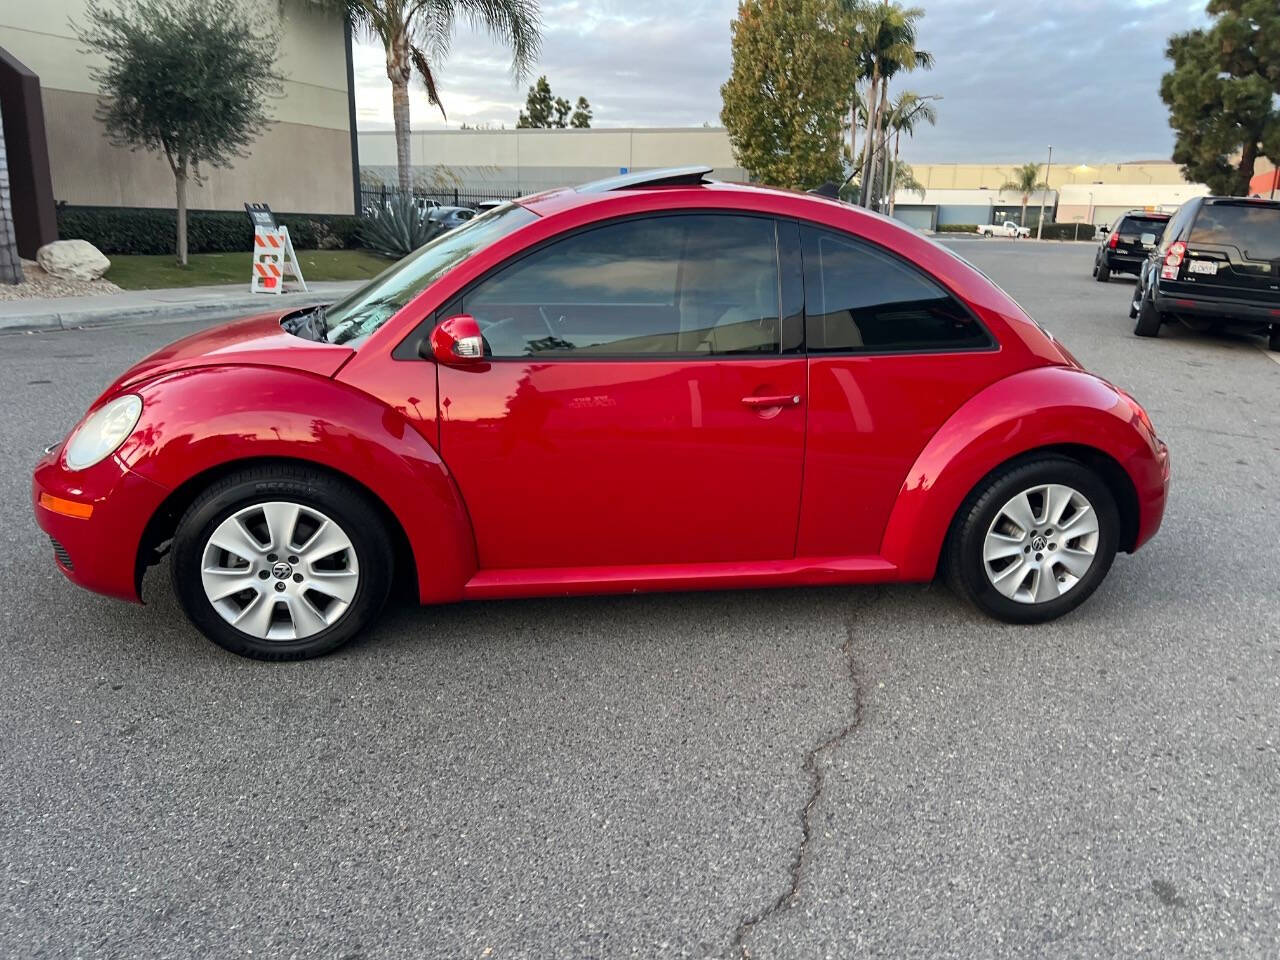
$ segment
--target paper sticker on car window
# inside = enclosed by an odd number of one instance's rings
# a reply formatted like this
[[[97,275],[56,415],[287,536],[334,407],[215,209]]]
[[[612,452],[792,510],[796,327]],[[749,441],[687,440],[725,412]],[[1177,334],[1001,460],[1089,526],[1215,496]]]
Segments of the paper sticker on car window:
[[[1154,233],[1143,233],[1140,238],[1141,242],[1146,245],[1154,245],[1156,238]]]

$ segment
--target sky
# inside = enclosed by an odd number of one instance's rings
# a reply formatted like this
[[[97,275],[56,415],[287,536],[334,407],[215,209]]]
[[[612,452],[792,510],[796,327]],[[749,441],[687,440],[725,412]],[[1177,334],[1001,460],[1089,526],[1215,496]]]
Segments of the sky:
[[[922,129],[902,151],[909,162],[1042,162],[1052,144],[1055,161],[1099,163],[1169,158],[1173,140],[1158,93],[1167,36],[1205,22],[1202,0],[917,0],[927,11],[920,23],[919,45],[935,54],[936,67],[904,77],[894,88],[941,96],[937,127]],[[523,84],[512,79],[509,54],[483,34],[460,24],[448,56],[435,70],[448,118],[428,105],[420,82],[412,86],[411,116],[414,129],[469,125],[514,126],[531,80],[545,73],[555,95],[591,101],[594,127],[719,125],[720,89],[731,68],[729,25],[736,12],[736,0],[547,0],[542,4],[543,42],[539,61]],[[354,53],[359,129],[391,128],[391,98],[381,46],[360,39]]]

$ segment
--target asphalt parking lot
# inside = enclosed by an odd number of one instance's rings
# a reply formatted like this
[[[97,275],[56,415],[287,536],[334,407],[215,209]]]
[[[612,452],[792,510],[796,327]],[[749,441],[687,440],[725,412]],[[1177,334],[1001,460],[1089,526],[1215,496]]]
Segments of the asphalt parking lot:
[[[1122,556],[1093,600],[1062,622],[1022,629],[985,621],[938,585],[477,603],[437,609],[394,608],[370,636],[325,660],[279,666],[236,659],[208,643],[183,621],[161,572],[149,575],[145,608],[94,597],[65,583],[29,514],[29,471],[40,447],[64,434],[99,390],[130,361],[193,327],[164,325],[0,337],[3,469],[0,641],[7,692],[0,699],[0,957],[498,958],[503,957],[1265,957],[1280,951],[1280,507],[1280,364],[1260,340],[1169,331],[1157,341],[1136,340],[1126,314],[1130,283],[1091,281],[1092,246],[975,240],[954,242],[1091,368],[1142,399],[1175,457],[1173,494],[1161,534],[1136,557]]]

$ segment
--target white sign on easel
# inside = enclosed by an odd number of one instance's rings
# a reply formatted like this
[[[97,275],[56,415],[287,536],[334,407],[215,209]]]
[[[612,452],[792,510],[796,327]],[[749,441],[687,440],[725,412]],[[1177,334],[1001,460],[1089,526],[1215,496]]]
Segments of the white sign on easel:
[[[286,227],[278,225],[269,207],[265,204],[245,202],[245,208],[254,228],[254,243],[251,272],[251,292],[283,294],[286,279],[295,279],[303,292],[308,290]]]

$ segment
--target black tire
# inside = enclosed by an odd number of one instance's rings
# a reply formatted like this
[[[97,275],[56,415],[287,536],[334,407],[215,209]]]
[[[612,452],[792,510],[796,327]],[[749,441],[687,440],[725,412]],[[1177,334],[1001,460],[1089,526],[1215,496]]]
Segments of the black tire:
[[[1158,337],[1163,320],[1161,313],[1156,308],[1149,290],[1144,290],[1138,310],[1134,331],[1135,335],[1141,337]]]
[[[394,554],[381,514],[360,488],[327,472],[303,465],[250,467],[217,481],[195,499],[181,519],[173,539],[171,566],[175,591],[189,619],[210,640],[232,653],[261,660],[288,661],[318,657],[337,649],[374,621],[385,603],[392,581]],[[203,589],[201,571],[204,548],[217,526],[234,513],[254,504],[285,500],[318,510],[334,521],[351,542],[358,562],[359,581],[351,601],[336,621],[312,635],[296,640],[261,639],[236,628],[216,610]]]
[[[1270,327],[1269,338],[1269,348],[1271,351],[1280,352],[1280,324],[1274,324]]]
[[[1111,271],[1105,255],[1099,259],[1097,266],[1097,270],[1095,274],[1095,279],[1101,283],[1106,283],[1110,281]]]
[[[953,591],[990,616],[1009,623],[1026,624],[1046,622],[1064,615],[1088,599],[1108,573],[1119,545],[1120,520],[1115,501],[1107,485],[1093,470],[1078,462],[1061,456],[1047,455],[1013,462],[988,475],[967,498],[958,511],[944,550],[943,566],[946,578]],[[1001,509],[1019,493],[1046,483],[1067,484],[1089,499],[1098,518],[1098,540],[1092,564],[1082,578],[1065,593],[1052,600],[1036,603],[1020,602],[1002,595],[988,578],[982,558],[985,538]]]

